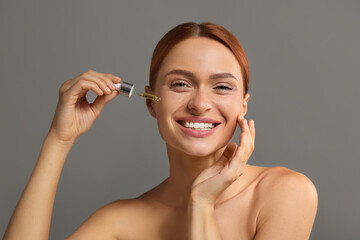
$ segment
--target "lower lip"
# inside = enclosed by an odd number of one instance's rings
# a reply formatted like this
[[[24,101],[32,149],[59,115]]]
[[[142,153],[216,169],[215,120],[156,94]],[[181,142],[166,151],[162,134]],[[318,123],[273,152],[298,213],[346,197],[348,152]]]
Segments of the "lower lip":
[[[180,123],[176,122],[182,131],[186,134],[190,136],[195,137],[201,138],[209,136],[214,133],[217,129],[217,127],[221,124],[219,124],[213,128],[209,130],[197,130],[183,127]]]

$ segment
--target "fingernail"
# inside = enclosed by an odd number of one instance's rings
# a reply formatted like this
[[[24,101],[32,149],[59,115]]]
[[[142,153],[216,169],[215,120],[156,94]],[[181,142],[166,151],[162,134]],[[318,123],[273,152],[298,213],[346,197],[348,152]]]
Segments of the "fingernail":
[[[119,91],[121,87],[121,84],[119,83],[115,83],[117,84],[114,84],[116,90]]]
[[[121,78],[116,76],[113,76],[113,78],[117,80],[121,80]]]
[[[251,125],[252,123],[252,127],[254,127],[255,123],[254,125],[254,120],[252,120]]]

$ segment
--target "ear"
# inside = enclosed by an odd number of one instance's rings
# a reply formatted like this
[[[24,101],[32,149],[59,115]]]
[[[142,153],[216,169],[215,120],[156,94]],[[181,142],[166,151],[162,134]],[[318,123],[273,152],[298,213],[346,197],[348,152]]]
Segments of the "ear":
[[[156,114],[153,107],[153,101],[149,99],[146,99],[146,105],[150,114],[155,118],[156,118]],[[153,92],[149,86],[145,86],[145,92],[148,93],[153,93]]]
[[[250,95],[251,94],[247,93],[244,98],[243,101],[242,106],[242,110],[241,115],[243,119],[246,114],[247,112],[247,106],[248,102],[250,99]]]

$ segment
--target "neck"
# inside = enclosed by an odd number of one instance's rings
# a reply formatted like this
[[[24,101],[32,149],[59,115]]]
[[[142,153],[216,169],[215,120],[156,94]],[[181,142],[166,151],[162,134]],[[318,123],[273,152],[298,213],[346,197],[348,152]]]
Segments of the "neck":
[[[166,204],[170,204],[173,208],[181,210],[186,210],[188,202],[190,197],[191,189],[192,184],[198,175],[205,169],[209,167],[219,159],[225,147],[220,149],[216,152],[210,155],[206,156],[191,156],[172,147],[167,144],[167,150],[169,161],[170,172],[169,176],[163,183],[164,191],[163,191]]]

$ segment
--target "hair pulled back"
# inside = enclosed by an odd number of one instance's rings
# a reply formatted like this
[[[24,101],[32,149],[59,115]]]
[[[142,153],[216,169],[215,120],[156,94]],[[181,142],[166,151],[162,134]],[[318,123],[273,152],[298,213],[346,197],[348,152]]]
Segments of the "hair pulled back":
[[[157,76],[158,72],[163,61],[172,48],[178,43],[186,39],[193,37],[204,37],[212,39],[217,41],[221,43],[231,50],[238,62],[240,66],[243,80],[244,88],[244,96],[248,92],[249,86],[249,68],[247,58],[245,53],[240,43],[236,37],[229,31],[223,27],[210,22],[204,22],[199,24],[193,22],[189,22],[178,25],[165,34],[158,43],[155,48],[152,56],[150,68],[149,84],[151,89],[154,89],[155,83]]]

